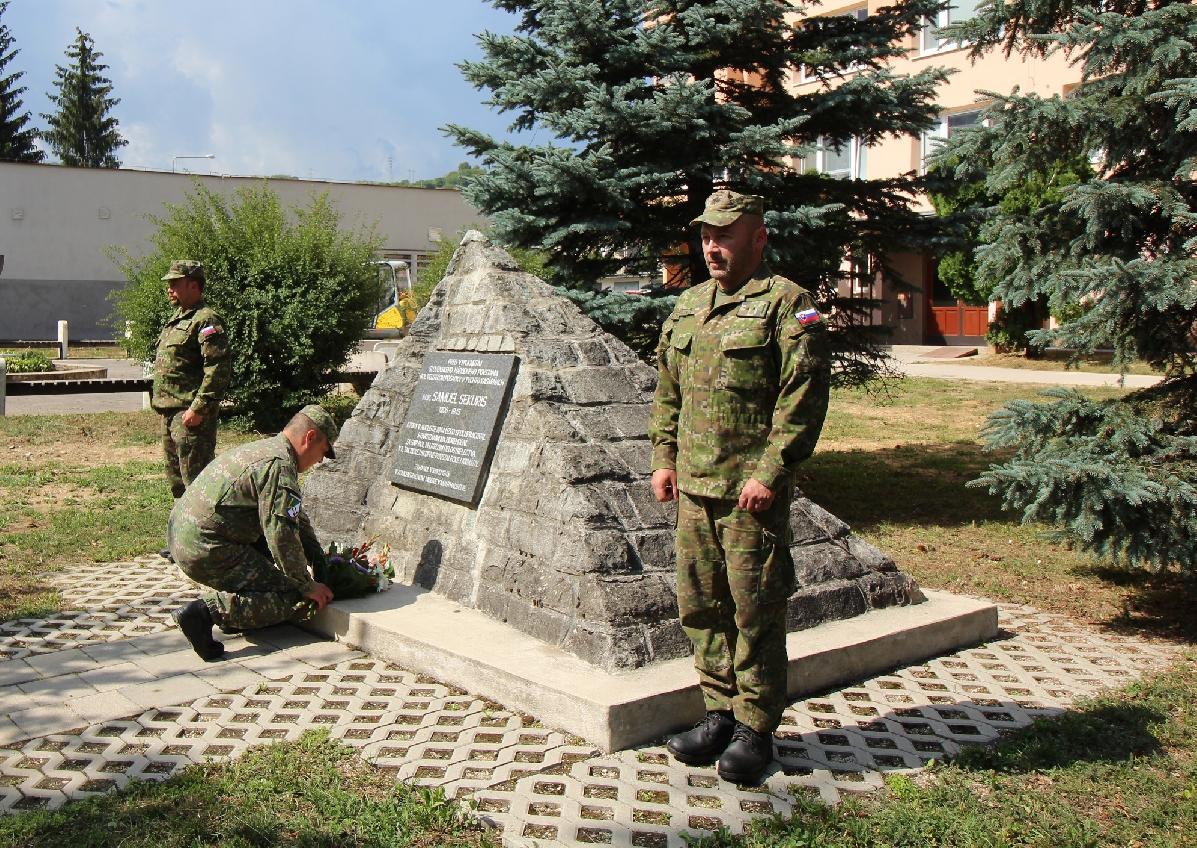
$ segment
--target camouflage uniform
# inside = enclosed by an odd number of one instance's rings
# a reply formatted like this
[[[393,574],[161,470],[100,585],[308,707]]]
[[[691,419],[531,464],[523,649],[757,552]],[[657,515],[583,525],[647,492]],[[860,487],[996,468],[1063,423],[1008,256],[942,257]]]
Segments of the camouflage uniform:
[[[219,416],[219,405],[231,378],[232,364],[223,319],[202,300],[190,309],[177,308],[163,328],[157,346],[151,407],[162,416],[162,440],[168,478],[173,496],[177,499],[214,456]],[[204,416],[199,426],[190,429],[183,424],[183,415],[188,409]],[[167,276],[186,276],[185,272],[199,264],[184,262],[173,263]]]
[[[805,290],[785,278],[775,276],[764,265],[732,295],[718,293],[714,279],[683,292],[663,327],[658,352],[659,380],[649,426],[654,449],[652,469],[676,469],[679,493],[676,551],[678,604],[681,623],[694,645],[695,661],[708,711],[732,711],[737,720],[764,734],[777,728],[786,700],[785,614],[795,575],[789,552],[788,519],[795,467],[813,452],[827,410],[830,372],[825,323]],[[770,508],[756,514],[737,507],[740,491],[751,477],[777,495]]]
[[[315,610],[315,604],[304,597],[316,587],[311,567],[325,556],[302,508],[296,454],[284,434],[240,446],[216,459],[189,485],[171,512],[169,534],[172,554],[179,567],[193,580],[218,591],[205,597],[214,623],[226,630],[246,630],[309,617]]]

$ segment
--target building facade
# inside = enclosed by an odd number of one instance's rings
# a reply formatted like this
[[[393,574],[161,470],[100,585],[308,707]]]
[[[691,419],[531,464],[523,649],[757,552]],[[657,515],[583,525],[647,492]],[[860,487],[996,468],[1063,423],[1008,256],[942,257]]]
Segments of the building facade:
[[[485,227],[486,220],[455,190],[419,188],[274,178],[203,176],[137,170],[77,168],[51,165],[0,162],[0,340],[39,340],[56,338],[58,320],[69,320],[72,339],[114,339],[110,293],[126,284],[107,252],[116,245],[138,255],[148,252],[155,228],[148,216],[165,214],[166,203],[182,203],[196,181],[214,192],[228,196],[240,188],[268,183],[286,207],[309,205],[313,193],[325,193],[341,213],[344,227],[375,226],[384,243],[379,258],[406,260],[415,274],[423,257],[435,253],[442,239],[452,239],[464,229]]]
[[[928,21],[919,34],[908,40],[905,57],[890,65],[895,73],[915,73],[932,64],[954,71],[939,91],[939,119],[937,125],[920,137],[892,138],[868,148],[853,139],[842,140],[838,150],[832,144],[820,144],[811,157],[792,164],[842,178],[890,178],[921,169],[937,141],[976,123],[989,101],[981,91],[1034,93],[1046,98],[1064,95],[1079,82],[1079,73],[1059,54],[1043,59],[1013,55],[1007,57],[995,49],[974,61],[964,46],[941,38],[937,28],[975,15],[977,0],[956,0],[954,7],[941,13],[937,21]],[[885,289],[885,280],[876,281],[871,295],[886,301],[875,320],[890,327],[894,344],[977,344],[983,342],[992,306],[958,302],[937,279],[934,258],[912,253],[889,257],[894,268],[918,290],[908,293]],[[794,19],[815,15],[848,15],[863,19],[885,4],[879,0],[848,2],[823,1],[794,14]],[[821,84],[798,69],[789,81],[795,91],[811,90]],[[935,214],[928,199],[921,198],[918,211]]]

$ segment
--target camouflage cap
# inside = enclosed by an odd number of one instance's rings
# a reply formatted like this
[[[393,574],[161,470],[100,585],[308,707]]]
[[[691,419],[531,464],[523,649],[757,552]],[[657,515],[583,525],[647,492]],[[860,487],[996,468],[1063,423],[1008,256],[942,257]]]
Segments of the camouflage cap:
[[[336,459],[333,445],[339,434],[339,429],[328,412],[320,406],[315,404],[309,404],[300,410],[298,413],[308,418],[312,423],[328,440],[328,448],[326,456],[331,459]]]
[[[756,195],[742,194],[725,189],[714,192],[707,198],[703,214],[690,221],[690,226],[704,223],[715,226],[728,226],[744,214],[764,215],[764,202],[762,197]]]
[[[203,281],[205,277],[204,270],[202,263],[192,260],[176,260],[171,263],[168,271],[161,279],[164,281],[183,278],[191,278],[199,281]]]

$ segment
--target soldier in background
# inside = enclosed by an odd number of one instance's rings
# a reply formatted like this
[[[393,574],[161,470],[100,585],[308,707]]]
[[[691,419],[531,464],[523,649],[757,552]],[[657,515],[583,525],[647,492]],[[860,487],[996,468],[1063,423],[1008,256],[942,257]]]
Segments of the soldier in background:
[[[163,279],[167,284],[167,295],[176,308],[161,331],[156,351],[151,407],[162,416],[162,439],[167,475],[173,497],[178,499],[190,483],[212,459],[215,451],[220,405],[231,378],[232,364],[224,320],[204,302],[205,273],[201,263],[189,260],[173,261]]]
[[[786,609],[795,579],[789,548],[789,514],[796,466],[813,452],[827,411],[830,375],[826,325],[808,292],[787,279],[774,275],[762,260],[767,239],[762,198],[720,189],[708,197],[703,214],[690,223],[702,227],[703,254],[712,279],[683,292],[663,327],[658,349],[659,378],[649,427],[653,445],[652,488],[657,501],[679,501],[676,543],[677,595],[681,624],[691,640],[707,714],[692,730],[672,736],[667,745],[678,761],[695,764],[717,761],[722,778],[739,783],[757,783],[773,757],[772,737],[787,701]]]
[[[211,636],[214,623],[227,632],[249,630],[307,617],[333,600],[331,589],[313,579],[313,568],[325,555],[302,508],[298,475],[328,457],[335,458],[333,445],[339,430],[327,411],[317,405],[308,405],[293,417],[278,435],[243,445],[223,454],[193,480],[171,511],[168,535],[174,560],[187,576],[217,592],[190,602],[171,614],[199,656],[208,661],[221,657],[225,647]]]

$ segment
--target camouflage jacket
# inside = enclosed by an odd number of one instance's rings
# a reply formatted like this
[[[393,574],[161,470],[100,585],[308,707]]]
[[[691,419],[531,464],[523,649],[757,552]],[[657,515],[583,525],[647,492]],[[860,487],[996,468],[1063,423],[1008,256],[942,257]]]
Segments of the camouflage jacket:
[[[151,406],[157,412],[170,412],[188,408],[203,415],[216,414],[231,378],[232,362],[223,319],[202,300],[190,310],[177,309],[167,321],[159,337],[154,365],[154,380]]]
[[[171,512],[173,551],[180,564],[202,559],[230,545],[252,545],[264,539],[275,561],[304,595],[313,588],[312,561],[322,549],[302,508],[296,454],[285,436],[281,434],[240,446],[216,458],[192,481]]]
[[[663,327],[657,352],[659,377],[648,431],[653,445],[652,469],[676,469],[679,489],[691,495],[735,499],[750,477],[777,492],[792,479],[796,466],[813,452],[828,406],[830,370],[826,323],[814,307],[810,293],[789,280],[773,275],[763,263],[751,279],[719,306],[715,306],[716,282],[711,280],[683,292]]]

